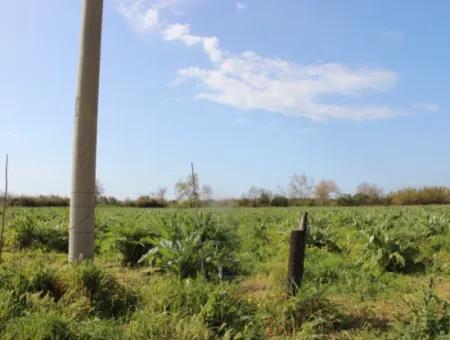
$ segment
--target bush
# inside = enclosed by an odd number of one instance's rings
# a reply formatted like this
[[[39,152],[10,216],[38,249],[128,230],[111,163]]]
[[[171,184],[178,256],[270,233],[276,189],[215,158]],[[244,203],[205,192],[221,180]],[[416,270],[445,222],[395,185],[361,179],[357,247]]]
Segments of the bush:
[[[10,205],[14,206],[29,207],[68,207],[70,202],[69,198],[53,195],[47,196],[41,195],[39,196],[13,196],[8,199]]]
[[[40,313],[36,313],[26,316],[14,319],[7,325],[2,335],[2,339],[9,340],[24,339],[76,339],[75,335],[71,330],[68,320],[51,312],[44,312]]]
[[[162,240],[158,246],[152,249],[142,258],[142,262],[148,262],[154,270],[166,270],[174,272],[183,278],[190,277],[194,277],[200,274],[204,275],[207,279],[220,279],[235,276],[240,270],[239,261],[236,254],[239,247],[239,242],[234,229],[226,226],[223,221],[215,217],[211,214],[205,214],[201,213],[198,218],[194,217],[189,217],[182,219],[175,215],[171,218],[164,221],[166,233],[166,238]]]
[[[220,286],[209,294],[207,303],[203,306],[200,312],[201,318],[208,326],[212,330],[217,334],[222,336],[226,333],[230,337],[237,337],[238,335],[246,339],[260,339],[263,335],[258,331],[260,325],[256,317],[256,308],[251,304],[237,297],[227,288]]]
[[[429,287],[422,294],[422,299],[419,303],[407,302],[410,307],[411,311],[408,315],[412,316],[406,320],[407,328],[402,321],[396,324],[397,333],[404,339],[447,339],[450,334],[450,307],[449,303],[441,299],[434,293],[431,280]]]
[[[309,246],[320,248],[324,248],[330,251],[336,252],[340,252],[342,250],[338,243],[338,238],[335,231],[336,229],[331,226],[325,221],[318,219],[311,219],[311,222],[308,228],[306,244]]]
[[[121,285],[111,276],[105,273],[92,263],[86,262],[76,268],[77,272],[77,277],[86,291],[95,312],[99,316],[108,318],[112,317],[117,318],[126,315],[137,307],[138,297],[135,292],[126,288]]]
[[[33,243],[35,243],[38,238],[37,233],[37,227],[34,220],[31,216],[27,215],[23,215],[15,222],[14,227],[15,231],[14,232],[14,244],[19,250],[32,247]]]
[[[385,221],[374,226],[370,232],[364,232],[368,240],[366,248],[372,259],[380,265],[384,270],[392,272],[407,273],[415,272],[424,270],[423,264],[420,260],[420,252],[418,240],[419,233],[406,228],[396,228],[396,223],[399,216],[388,216]]]
[[[295,296],[289,297],[284,301],[279,303],[278,306],[276,322],[270,326],[275,328],[278,334],[289,335],[300,330],[307,322],[319,321],[315,327],[315,332],[322,334],[327,333],[335,329],[340,320],[340,316],[333,305],[324,297],[325,289],[319,286],[302,286]]]
[[[0,291],[4,295],[5,299],[4,303],[9,306],[9,310],[7,314],[13,316],[19,316],[23,311],[26,308],[27,302],[26,294],[29,290],[29,282],[26,277],[17,271],[11,268],[4,266],[0,268]],[[5,301],[10,301],[10,305]]]
[[[30,280],[28,291],[33,292],[39,292],[41,297],[48,295],[52,297],[56,302],[62,297],[65,292],[65,289],[58,278],[53,270],[48,267],[39,267],[33,274]]]
[[[77,339],[84,340],[119,340],[124,339],[123,331],[119,324],[115,320],[109,319],[100,319],[97,318],[93,319],[89,319],[85,321],[78,324],[76,328]]]
[[[122,256],[122,264],[125,265],[136,266],[143,255],[156,246],[159,233],[147,229],[142,227],[124,227],[117,230],[115,235],[116,239],[115,244]]]
[[[60,224],[53,227],[41,222],[34,216],[30,214],[31,215],[21,215],[13,224],[14,229],[13,236],[13,244],[20,250],[28,248],[37,248],[49,251],[67,252],[68,248],[68,227]]]
[[[280,195],[277,195],[273,197],[271,201],[271,206],[278,207],[285,207],[289,206],[289,199],[284,196]]]
[[[390,197],[392,204],[397,205],[408,205],[431,204],[450,204],[450,187],[425,187],[420,189],[412,188],[408,188],[392,193]]]

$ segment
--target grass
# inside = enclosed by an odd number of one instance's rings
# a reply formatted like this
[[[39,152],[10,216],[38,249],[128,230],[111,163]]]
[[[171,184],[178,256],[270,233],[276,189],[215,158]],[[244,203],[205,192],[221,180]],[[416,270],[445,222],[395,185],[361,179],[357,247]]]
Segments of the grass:
[[[449,335],[450,265],[450,208],[446,206],[421,207],[325,208],[308,208],[310,223],[304,282],[298,294],[293,298],[286,293],[286,274],[289,231],[296,227],[301,210],[297,208],[206,209],[199,221],[192,210],[118,208],[100,207],[97,212],[97,252],[95,263],[87,262],[78,266],[68,265],[66,255],[68,210],[64,208],[14,208],[9,211],[5,260],[0,267],[0,339],[285,339],[447,339]]]

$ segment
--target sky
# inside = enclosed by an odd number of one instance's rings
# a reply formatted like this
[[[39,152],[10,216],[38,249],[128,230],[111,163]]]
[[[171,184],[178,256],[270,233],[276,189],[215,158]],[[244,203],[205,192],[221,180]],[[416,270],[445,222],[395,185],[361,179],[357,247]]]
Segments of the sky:
[[[407,186],[450,185],[450,47],[449,0],[398,0],[105,0],[104,9],[100,84],[97,174],[107,194],[123,197],[153,192],[165,186],[171,196],[176,181],[187,176],[193,161],[202,184],[211,184],[215,197],[239,196],[253,186],[275,190],[286,186],[292,173],[306,174],[316,180],[335,179],[342,192],[353,192],[360,182],[367,181],[381,185],[386,192]],[[82,0],[18,0],[0,2],[0,166],[6,152],[10,158],[10,191],[17,194],[70,194],[72,139],[76,89]]]

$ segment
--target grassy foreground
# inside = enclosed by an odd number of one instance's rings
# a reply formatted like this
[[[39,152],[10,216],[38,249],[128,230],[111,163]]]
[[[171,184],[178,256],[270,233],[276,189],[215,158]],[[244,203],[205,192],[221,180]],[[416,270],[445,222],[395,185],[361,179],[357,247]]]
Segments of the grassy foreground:
[[[297,226],[301,208],[274,208],[203,210],[198,218],[192,210],[114,208],[100,207],[97,212],[97,255],[94,263],[73,266],[66,263],[68,210],[64,208],[9,209],[3,262],[0,266],[0,339],[240,339],[289,338],[298,339],[449,339],[450,330],[449,304],[450,296],[450,206],[431,206],[426,207],[326,208],[308,208],[310,219],[305,279],[299,293],[293,298],[286,293],[286,277],[289,232]]]

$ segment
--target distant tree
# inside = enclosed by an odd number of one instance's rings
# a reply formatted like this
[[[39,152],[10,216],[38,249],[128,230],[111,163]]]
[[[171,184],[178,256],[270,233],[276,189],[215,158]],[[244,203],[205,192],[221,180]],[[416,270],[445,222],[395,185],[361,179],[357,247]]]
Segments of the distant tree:
[[[270,191],[263,188],[258,188],[254,186],[252,186],[248,191],[240,200],[239,206],[251,206],[255,207],[260,206],[270,206],[271,200],[273,195]]]
[[[213,197],[213,191],[211,186],[207,185],[203,185],[201,191],[201,199],[205,201],[207,200],[211,200]]]
[[[165,202],[166,200],[167,188],[163,187],[159,187],[157,191],[152,195],[154,199],[159,200],[157,201]]]
[[[342,194],[337,200],[337,204],[340,206],[353,206],[355,205],[354,196],[353,196],[350,194]]]
[[[390,194],[390,202],[395,205],[399,205],[434,204],[450,204],[450,187],[438,186],[433,187],[411,188],[402,189],[397,191]]]
[[[383,195],[383,189],[379,186],[378,185],[366,182],[363,182],[358,185],[356,190],[357,194],[361,194],[368,197],[368,203],[376,203],[380,201]]]
[[[312,179],[308,178],[305,174],[300,175],[296,174],[293,174],[290,179],[288,186],[289,196],[294,199],[303,199],[311,197],[313,190],[314,185]]]
[[[191,175],[188,175],[185,179],[185,180],[180,179],[175,185],[175,190],[177,194],[177,199],[180,200],[186,200],[184,199],[192,200],[196,194],[200,193],[199,192],[199,186],[198,175],[194,174],[195,181],[195,185],[194,187],[193,179]]]
[[[194,182],[192,178],[192,175],[188,175],[185,180],[179,180],[175,185],[175,190],[177,194],[177,200],[193,200],[197,197],[200,200],[208,200],[212,199],[213,191],[210,185],[203,185],[200,191],[200,186],[198,174],[194,173],[195,183],[195,188],[194,186]]]
[[[285,207],[289,206],[289,199],[286,197],[282,195],[275,195],[271,200],[271,206],[280,207]]]
[[[261,191],[260,195],[257,200],[257,206],[270,206],[271,200],[271,193],[268,191],[264,190],[262,191]]]
[[[254,186],[252,186],[248,191],[246,195],[245,194],[246,198],[247,198],[251,200],[255,200],[256,201],[260,195],[263,189],[258,188]]]
[[[331,198],[331,194],[333,194],[338,195],[340,192],[339,188],[334,180],[321,180],[315,187],[314,192],[315,198],[322,204],[326,202]]]

